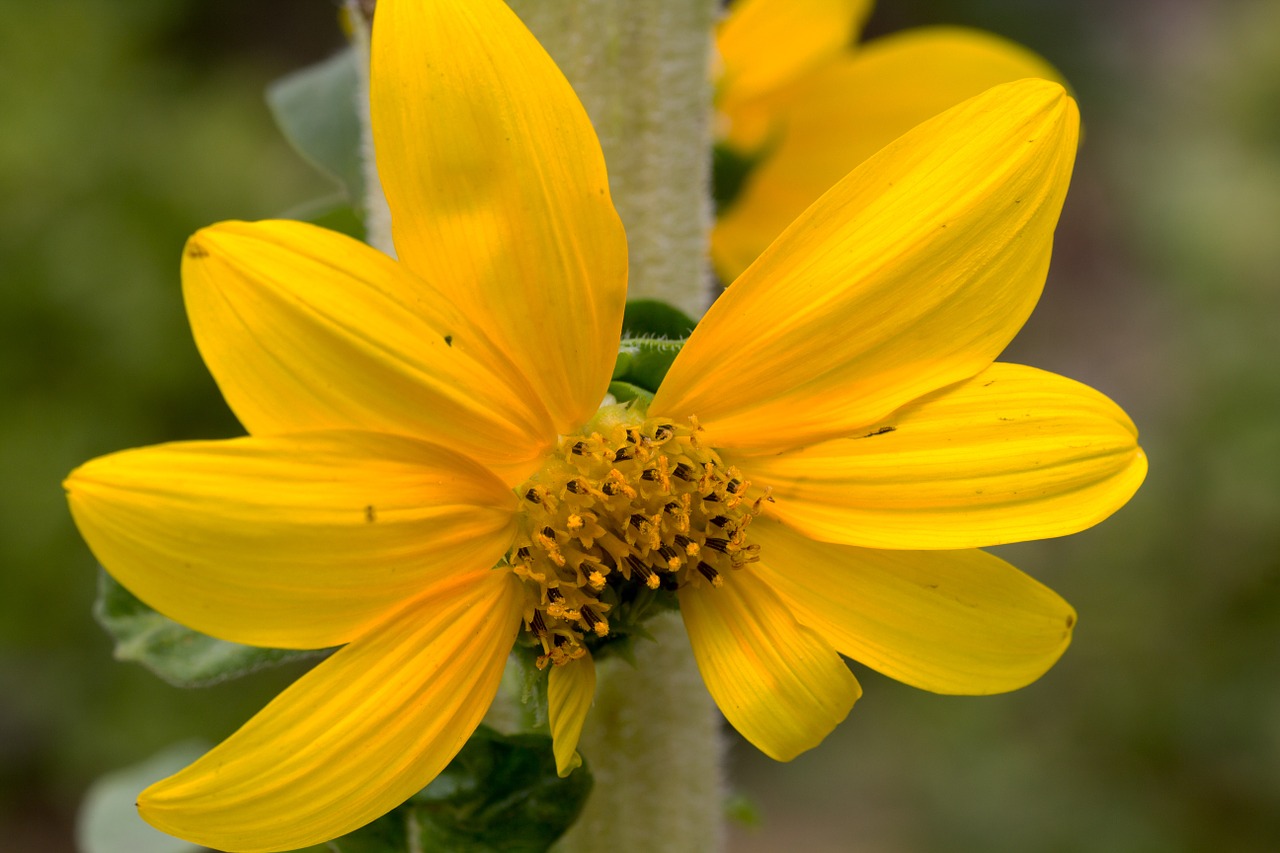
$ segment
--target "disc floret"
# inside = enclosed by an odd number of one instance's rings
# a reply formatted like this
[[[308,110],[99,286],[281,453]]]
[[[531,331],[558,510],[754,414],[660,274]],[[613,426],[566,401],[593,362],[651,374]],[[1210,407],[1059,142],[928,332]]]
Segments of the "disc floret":
[[[668,596],[687,584],[722,586],[730,573],[758,559],[759,546],[747,541],[747,527],[769,497],[762,493],[748,499],[749,483],[734,466],[726,466],[714,450],[700,442],[697,419],[684,423],[646,417],[626,405],[605,406],[580,433],[563,437],[541,470],[516,489],[523,507],[520,529],[506,560],[526,585],[525,629],[540,648],[539,668],[579,658],[611,636],[610,612],[646,591]]]

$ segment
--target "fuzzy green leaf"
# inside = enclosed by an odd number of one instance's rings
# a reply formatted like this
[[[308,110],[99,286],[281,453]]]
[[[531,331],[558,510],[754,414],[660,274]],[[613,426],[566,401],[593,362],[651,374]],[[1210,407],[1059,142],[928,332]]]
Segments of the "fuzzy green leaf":
[[[324,652],[259,648],[223,641],[192,630],[162,615],[145,604],[103,571],[100,575],[97,599],[94,606],[95,618],[115,641],[114,657],[119,660],[140,663],[169,683],[182,687],[200,687],[235,678],[264,668],[320,655]]]
[[[563,779],[557,775],[550,736],[538,734],[503,735],[482,725],[441,775],[412,801],[417,815],[422,850],[454,850],[458,853],[543,853],[568,829],[580,812],[591,789],[592,777],[584,765]]]
[[[328,843],[333,853],[404,853],[411,850],[428,850],[443,853],[545,853],[576,819],[592,787],[592,778],[584,765],[565,778],[557,777],[550,736],[539,734],[503,735],[482,725],[440,776],[414,798],[368,826]]]
[[[266,92],[266,101],[280,130],[293,147],[312,165],[340,185],[350,203],[359,206],[364,198],[363,176],[361,156],[361,131],[357,108],[360,81],[354,49],[349,48],[328,59],[292,73],[270,84]]]

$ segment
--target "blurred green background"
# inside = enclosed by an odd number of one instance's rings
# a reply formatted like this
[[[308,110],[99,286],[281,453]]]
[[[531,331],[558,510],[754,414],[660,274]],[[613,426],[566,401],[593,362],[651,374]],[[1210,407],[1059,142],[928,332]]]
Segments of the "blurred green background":
[[[735,741],[731,747],[733,786],[756,806],[760,826],[733,830],[733,851],[1272,851],[1280,849],[1280,49],[1280,5],[1270,0],[1137,0],[1123,4],[1075,0],[882,0],[869,26],[870,35],[928,23],[963,23],[999,32],[1032,47],[1060,67],[1077,91],[1087,129],[1044,300],[1007,356],[1083,380],[1119,400],[1139,424],[1151,459],[1150,479],[1132,503],[1102,526],[1068,539],[1001,549],[1008,558],[1066,595],[1081,615],[1074,643],[1062,662],[1037,684],[1016,694],[979,699],[930,696],[857,668],[866,693],[850,718],[823,746],[784,766]],[[166,440],[226,436],[240,432],[195,353],[181,306],[177,260],[187,234],[216,219],[276,216],[331,190],[284,145],[260,97],[269,80],[328,55],[342,43],[334,2],[311,0],[55,0],[49,3],[4,3],[0,35],[0,550],[0,849],[70,852],[75,808],[90,780],[194,735],[217,740],[299,673],[289,667],[195,692],[173,689],[138,667],[112,661],[109,642],[90,617],[96,566],[69,523],[59,482],[74,465],[108,451]]]

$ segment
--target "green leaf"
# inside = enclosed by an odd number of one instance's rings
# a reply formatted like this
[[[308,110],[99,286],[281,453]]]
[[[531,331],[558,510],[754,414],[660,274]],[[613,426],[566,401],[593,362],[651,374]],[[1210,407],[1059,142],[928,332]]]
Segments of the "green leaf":
[[[196,742],[185,742],[173,746],[139,763],[103,776],[90,785],[81,804],[76,822],[77,847],[83,853],[192,853],[204,849],[198,845],[170,836],[153,828],[138,815],[135,803],[138,793],[150,784],[183,768],[208,750],[208,745]]]
[[[550,736],[539,734],[503,735],[482,725],[440,776],[414,798],[368,826],[328,844],[333,853],[403,853],[420,849],[448,853],[544,853],[575,821],[592,787],[592,778],[584,765],[565,778],[557,777]]]
[[[309,163],[339,184],[352,204],[359,206],[364,198],[363,174],[361,153],[362,137],[357,107],[360,78],[354,49],[348,48],[328,59],[292,73],[270,84],[266,92],[266,101],[283,135]]]
[[[284,210],[278,214],[278,218],[305,221],[333,231],[341,233],[359,240],[364,240],[366,231],[360,213],[347,198],[344,191],[336,191],[327,195],[298,204]]]
[[[593,779],[584,764],[565,778],[557,776],[550,735],[536,734],[503,735],[482,725],[441,775],[413,799],[422,849],[457,851],[461,853],[543,853],[568,829],[580,812],[591,789]]]
[[[624,338],[621,342],[612,377],[614,384],[626,383],[650,395],[656,392],[662,380],[684,344],[684,340],[665,340],[646,338]],[[615,393],[614,397],[624,400]],[[610,391],[614,394],[612,385]]]
[[[328,842],[326,846],[331,853],[405,853],[417,849],[409,845],[409,826],[412,819],[411,810],[403,806],[354,832]]]
[[[321,655],[322,651],[269,649],[247,646],[220,640],[192,630],[160,614],[138,599],[103,570],[99,578],[98,596],[94,606],[95,618],[115,641],[114,657],[119,660],[140,663],[171,684],[182,687],[205,686],[238,677],[267,667]]]
[[[648,299],[629,300],[625,305],[622,337],[627,338],[661,338],[678,340],[687,338],[695,326],[697,322],[678,309],[664,302]]]

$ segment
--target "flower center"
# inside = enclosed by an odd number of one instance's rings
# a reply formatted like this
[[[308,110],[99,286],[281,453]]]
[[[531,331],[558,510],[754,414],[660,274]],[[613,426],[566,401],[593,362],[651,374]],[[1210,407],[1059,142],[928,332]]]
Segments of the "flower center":
[[[563,664],[630,630],[654,604],[674,606],[674,591],[684,586],[708,583],[719,588],[728,573],[758,559],[759,545],[747,544],[744,532],[768,495],[746,500],[747,483],[733,466],[725,466],[715,451],[699,443],[697,422],[684,425],[658,419],[641,420],[626,406],[606,406],[581,434],[562,437],[558,448],[541,470],[517,489],[523,504],[521,527],[506,561],[526,585],[525,628],[541,649],[536,665]]]

